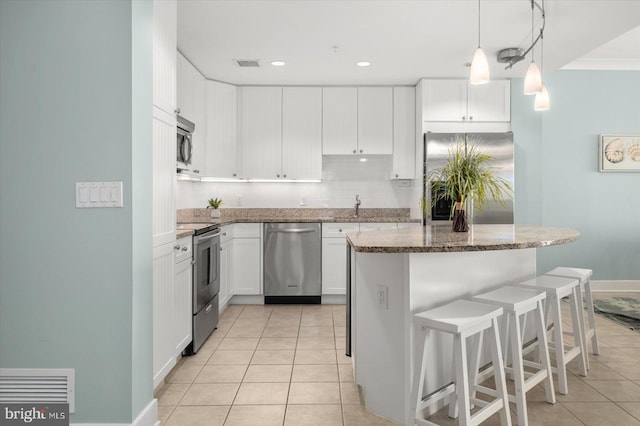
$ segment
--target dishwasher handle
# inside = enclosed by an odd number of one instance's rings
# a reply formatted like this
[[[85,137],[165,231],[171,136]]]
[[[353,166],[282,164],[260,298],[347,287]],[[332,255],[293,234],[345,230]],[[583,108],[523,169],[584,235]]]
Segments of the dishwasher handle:
[[[316,231],[316,229],[314,228],[293,228],[291,229],[282,229],[270,230],[270,232],[277,233],[311,233]]]

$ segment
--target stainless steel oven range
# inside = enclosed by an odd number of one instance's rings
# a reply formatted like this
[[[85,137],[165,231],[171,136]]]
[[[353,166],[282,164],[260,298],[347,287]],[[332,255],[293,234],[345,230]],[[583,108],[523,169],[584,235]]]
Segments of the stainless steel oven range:
[[[218,224],[212,224],[204,227],[194,226],[194,230],[193,245],[194,260],[193,271],[193,296],[192,309],[193,317],[192,342],[185,350],[185,355],[195,354],[217,326],[219,318],[220,263],[220,229]]]

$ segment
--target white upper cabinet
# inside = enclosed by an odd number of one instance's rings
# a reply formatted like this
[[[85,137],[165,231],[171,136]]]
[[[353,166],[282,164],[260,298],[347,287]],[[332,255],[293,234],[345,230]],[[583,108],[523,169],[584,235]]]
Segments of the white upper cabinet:
[[[283,178],[292,179],[307,179],[320,180],[322,176],[322,89],[318,87],[284,87],[283,92],[282,143],[282,163],[281,174]]]
[[[391,155],[393,152],[393,89],[390,87],[361,87],[357,89],[358,141],[358,154],[369,155]]]
[[[358,93],[357,88],[323,88],[323,94],[322,117],[323,122],[322,153],[325,155],[338,155],[357,154],[358,132]]]
[[[240,129],[242,172],[242,177],[262,179],[321,179],[322,169],[322,139],[322,93],[320,88],[290,87],[241,87],[240,92],[240,108],[241,112]]]
[[[223,178],[234,178],[239,176],[238,166],[237,121],[237,88],[233,85],[212,81],[206,81],[206,167],[206,175]]]
[[[423,121],[462,121],[466,119],[466,110],[467,86],[468,84],[466,80],[423,80],[424,99],[424,104]]]
[[[173,0],[167,1],[154,1],[153,6],[153,155],[153,188],[152,192],[153,224],[153,243],[154,247],[169,243],[175,240],[175,193],[176,161],[176,121],[175,117],[176,93],[176,48],[177,2]]]
[[[180,115],[188,120],[194,122],[195,126],[192,139],[192,160],[191,169],[195,172],[201,175],[206,175],[205,171],[206,167],[205,163],[206,157],[206,81],[204,77],[182,54],[177,52],[177,110]]]
[[[506,80],[493,80],[483,85],[470,85],[467,80],[423,80],[423,121],[479,122],[510,122],[510,82]]]
[[[366,155],[390,155],[393,151],[393,89],[389,87],[336,88],[323,88],[323,147],[322,151],[324,155],[347,155],[351,154]]]
[[[175,205],[176,181],[176,121],[174,116],[154,107],[153,126],[153,189],[152,194],[153,216],[153,247],[175,241],[176,213]]]
[[[282,87],[277,87],[240,87],[241,119],[240,128],[242,171],[243,177],[273,179],[280,178],[281,170],[282,122]]]
[[[176,68],[177,24],[177,0],[157,1],[153,2],[153,102],[157,107],[170,114],[174,114],[176,107]]]
[[[415,146],[416,138],[415,115],[415,87],[393,87],[393,168],[391,176],[392,179],[415,179]]]
[[[469,85],[468,90],[468,115],[470,120],[475,121],[489,122],[498,121],[510,121],[510,80],[491,80],[488,84],[480,85]]]

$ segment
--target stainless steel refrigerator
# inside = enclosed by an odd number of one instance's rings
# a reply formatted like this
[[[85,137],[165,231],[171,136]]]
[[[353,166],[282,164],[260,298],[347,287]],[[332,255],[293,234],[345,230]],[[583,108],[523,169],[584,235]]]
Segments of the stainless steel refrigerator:
[[[512,132],[498,133],[438,133],[426,132],[424,136],[424,163],[423,172],[426,177],[432,170],[443,167],[448,160],[450,152],[460,140],[467,146],[474,144],[480,151],[493,157],[494,174],[506,180],[514,190],[513,198],[504,197],[505,205],[504,207],[495,200],[489,200],[481,212],[468,205],[468,216],[470,224],[514,224],[514,199],[515,195],[514,176],[514,145]],[[423,178],[423,195],[427,198],[430,207],[427,213],[423,218],[423,223],[434,224],[448,222],[451,206],[451,200],[443,200],[433,207],[431,201],[439,189],[436,182],[426,182]]]

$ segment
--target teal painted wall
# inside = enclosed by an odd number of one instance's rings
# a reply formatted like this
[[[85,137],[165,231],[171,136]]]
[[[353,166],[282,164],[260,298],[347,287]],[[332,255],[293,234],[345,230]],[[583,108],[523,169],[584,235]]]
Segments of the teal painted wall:
[[[132,1],[25,1],[1,0],[0,7],[0,363],[1,367],[50,368],[76,368],[76,410],[71,422],[130,423],[137,410],[152,400],[150,384],[131,370],[151,370],[150,285],[151,252],[150,225],[151,208],[147,195],[139,199],[137,191],[151,188],[150,165],[133,163],[144,155],[151,159],[150,139],[151,111],[149,102],[148,124],[132,123],[132,113],[141,114],[139,104],[133,112],[132,96],[151,89],[132,88]],[[75,209],[75,181],[123,181],[124,208]],[[141,342],[133,342],[138,335],[148,336]],[[132,139],[148,142],[134,147]]]
[[[581,231],[580,240],[571,244],[538,250],[538,269],[542,272],[559,265],[582,267],[593,269],[596,280],[640,280],[640,173],[602,173],[598,171],[598,151],[599,135],[609,133],[640,134],[640,71],[559,71],[544,77],[551,96],[551,110],[544,112],[533,112],[533,97],[522,95],[522,80],[512,80],[512,126],[516,142],[516,184],[517,188],[516,223],[539,223],[552,226],[570,227]]]

